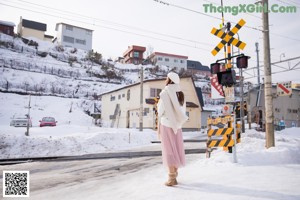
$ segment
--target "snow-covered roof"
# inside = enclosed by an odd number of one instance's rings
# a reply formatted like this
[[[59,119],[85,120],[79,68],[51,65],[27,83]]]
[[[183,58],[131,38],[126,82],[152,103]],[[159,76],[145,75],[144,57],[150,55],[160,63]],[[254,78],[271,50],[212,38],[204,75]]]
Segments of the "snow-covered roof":
[[[0,20],[0,25],[3,25],[10,26],[14,27],[16,25],[12,22],[4,21]]]

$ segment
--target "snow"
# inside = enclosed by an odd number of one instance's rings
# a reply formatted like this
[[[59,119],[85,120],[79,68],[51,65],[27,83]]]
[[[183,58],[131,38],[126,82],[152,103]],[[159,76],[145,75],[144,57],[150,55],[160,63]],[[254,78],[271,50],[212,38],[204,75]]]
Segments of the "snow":
[[[0,20],[0,24],[3,25],[10,26],[14,27],[16,25],[12,22],[4,21]]]
[[[282,200],[295,200],[300,198],[300,145],[300,128],[290,128],[275,133],[276,142],[274,147],[265,149],[265,133],[246,129],[246,133],[242,134],[241,142],[237,146],[237,163],[233,163],[233,155],[224,151],[220,148],[212,152],[211,158],[205,158],[204,154],[187,155],[187,166],[179,170],[178,185],[174,187],[167,187],[162,184],[167,178],[167,172],[162,164],[153,163],[152,165],[134,172],[106,179],[87,179],[80,183],[55,186],[31,193],[31,199],[129,199],[156,199],[175,200],[187,199],[191,200],[206,199],[217,200],[221,199],[240,200],[254,199],[259,200]],[[17,95],[0,93],[0,146],[1,158],[11,158],[33,156],[75,155],[104,152],[125,151],[139,147],[149,146],[151,141],[156,140],[156,133],[152,130],[144,130],[142,133],[135,129],[122,129],[102,128],[94,125],[92,119],[81,111],[80,106],[81,100],[56,97],[32,97],[32,106],[31,113],[33,124],[29,137],[25,136],[25,128],[9,127],[10,114],[14,113],[23,114],[27,111],[28,96]],[[38,121],[41,117],[50,115],[56,117],[58,123],[57,127],[38,127]],[[35,162],[16,165],[18,167],[29,170],[34,167],[40,168],[49,164]],[[200,132],[186,132],[185,139],[197,136]],[[11,166],[0,166],[1,170],[8,170]],[[73,102],[73,111],[69,112],[71,102]],[[131,134],[131,141],[129,144],[129,134]]]
[[[163,185],[168,173],[161,163],[152,163],[148,166],[132,172],[108,178],[80,178],[85,181],[79,181],[74,184],[60,184],[32,192],[30,199],[120,199],[125,200],[137,199],[192,200],[204,199],[217,200],[221,199],[238,200],[296,200],[300,199],[300,128],[289,128],[275,133],[275,147],[265,149],[265,133],[246,129],[246,133],[242,134],[241,142],[237,146],[237,163],[233,163],[233,155],[224,151],[220,148],[212,152],[211,158],[206,158],[204,154],[197,154],[187,155],[187,166],[179,170],[179,185],[174,187],[167,187]],[[95,104],[101,107],[100,101],[82,98],[86,92],[96,92],[100,94],[125,85],[124,83],[119,84],[111,84],[104,80],[98,82],[86,73],[86,68],[75,63],[71,68],[68,63],[63,63],[49,56],[42,58],[33,55],[31,51],[22,54],[0,48],[0,55],[3,61],[9,64],[11,59],[16,62],[35,63],[35,66],[24,65],[24,70],[6,67],[0,70],[0,82],[3,90],[7,81],[12,84],[9,91],[26,91],[21,85],[27,83],[47,86],[48,90],[42,95],[50,95],[49,89],[52,84],[63,89],[63,94],[71,94],[79,86],[79,91],[75,98],[68,98],[70,95],[61,95],[64,97],[44,96],[31,96],[31,105],[30,114],[33,125],[29,131],[29,136],[25,136],[26,127],[13,127],[9,126],[12,116],[25,116],[28,112],[29,96],[6,93],[0,93],[0,159],[48,156],[78,155],[122,151],[126,151],[150,146],[152,140],[158,140],[155,130],[144,129],[142,133],[137,129],[112,129],[104,122],[102,127],[95,125],[95,121],[83,111],[91,110]],[[9,166],[0,166],[1,171],[15,168],[26,170],[44,168],[54,163],[40,162],[35,162]],[[74,73],[79,73],[81,80],[68,77],[61,77],[51,74],[46,74],[41,71],[44,67],[68,71],[72,69]],[[115,68],[120,71],[129,69],[137,72],[124,72],[125,79],[132,83],[138,81],[138,72],[136,66],[126,67],[118,63]],[[39,127],[39,120],[46,116],[56,117],[57,127]],[[33,185],[45,180],[45,176],[51,178],[55,175],[46,170],[45,172],[35,172],[32,177]],[[1,40],[13,42],[15,46],[24,44],[19,40],[0,34]],[[184,132],[184,138],[192,138],[204,135],[200,132]],[[49,44],[39,42],[42,50],[58,53]],[[90,169],[97,164],[98,160],[90,160]],[[199,87],[205,87],[207,81],[195,83]],[[100,66],[92,66],[92,70],[101,72]],[[64,56],[70,55],[70,49],[65,48]],[[83,52],[78,52],[79,58],[84,58]],[[77,162],[76,165],[85,167],[84,163]],[[149,71],[144,78],[151,78]],[[72,167],[74,161],[68,164]],[[206,108],[213,108],[206,104]],[[72,172],[69,176],[75,176]],[[218,111],[220,108],[213,107]],[[29,72],[26,67],[30,68]]]

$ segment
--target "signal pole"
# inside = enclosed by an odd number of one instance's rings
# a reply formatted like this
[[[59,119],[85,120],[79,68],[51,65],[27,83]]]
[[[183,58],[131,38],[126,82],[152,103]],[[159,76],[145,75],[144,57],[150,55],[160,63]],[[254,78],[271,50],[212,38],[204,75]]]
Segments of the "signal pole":
[[[255,44],[256,48],[257,58],[257,75],[258,79],[257,77],[258,83],[259,87],[260,85],[260,76],[259,61],[259,47],[258,49],[259,44],[257,41]]]
[[[29,95],[29,102],[28,107],[27,122],[27,126],[25,134],[27,136],[29,136],[29,132],[30,120],[30,110],[31,106],[30,108],[31,100],[31,95]]]
[[[268,0],[262,0],[262,4],[266,7],[266,11],[262,11],[263,23],[263,29],[264,51],[264,78],[265,82],[264,85],[265,93],[264,91],[265,101],[265,109],[266,117],[265,115],[266,123],[266,148],[274,147],[275,145],[274,128],[274,122],[273,124],[274,118],[273,109],[272,88],[272,82],[271,69],[270,46],[269,29],[268,8]]]
[[[143,131],[143,113],[144,115],[143,110],[143,80],[144,82],[143,73],[144,73],[143,70],[143,65],[139,65],[141,66],[140,73],[140,82],[141,80],[140,85],[140,107],[139,122],[139,131]]]

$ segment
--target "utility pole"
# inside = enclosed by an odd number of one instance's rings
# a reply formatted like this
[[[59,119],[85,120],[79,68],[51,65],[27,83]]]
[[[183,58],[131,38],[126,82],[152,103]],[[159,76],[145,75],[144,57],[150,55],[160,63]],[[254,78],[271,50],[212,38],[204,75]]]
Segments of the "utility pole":
[[[26,136],[29,136],[29,132],[30,120],[30,109],[31,99],[31,95],[29,95],[29,102],[28,107],[27,122],[27,129],[25,133]]]
[[[240,83],[240,116],[241,128],[241,132],[244,133],[245,133],[245,129],[244,112],[244,91],[243,74],[242,68],[239,69]],[[236,33],[238,37],[239,42],[240,40],[240,38],[238,33]],[[240,50],[238,47],[238,55],[240,55]]]
[[[257,75],[258,79],[257,77],[258,83],[259,87],[260,85],[260,76],[259,61],[259,47],[258,49],[259,44],[257,41],[255,44],[256,48],[257,58]]]
[[[141,66],[140,71],[140,82],[141,80],[140,85],[140,108],[139,123],[139,131],[143,131],[143,65],[139,65]]]
[[[262,2],[263,6],[267,9],[262,12],[263,18],[263,29],[264,51],[264,80],[265,80],[264,84],[265,94],[264,92],[265,100],[265,111],[266,117],[265,115],[266,123],[266,148],[274,147],[275,145],[274,128],[274,122],[273,124],[274,118],[273,109],[272,88],[272,82],[271,69],[270,46],[269,29],[268,8],[268,0],[262,0]]]

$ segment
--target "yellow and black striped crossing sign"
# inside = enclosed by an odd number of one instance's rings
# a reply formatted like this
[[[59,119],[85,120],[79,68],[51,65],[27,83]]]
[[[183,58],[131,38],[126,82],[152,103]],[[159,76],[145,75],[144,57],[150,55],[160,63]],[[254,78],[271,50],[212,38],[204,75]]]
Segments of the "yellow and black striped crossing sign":
[[[246,45],[247,44],[233,37],[246,22],[242,19],[229,31],[230,32],[225,33],[220,29],[213,28],[211,31],[211,33],[218,37],[222,39],[222,41],[210,52],[215,56],[226,44],[227,43],[232,44],[237,47],[243,50],[245,47]]]
[[[209,129],[207,135],[208,133],[208,137],[215,136],[231,135],[233,134],[234,129],[232,128],[223,128],[219,129]]]

